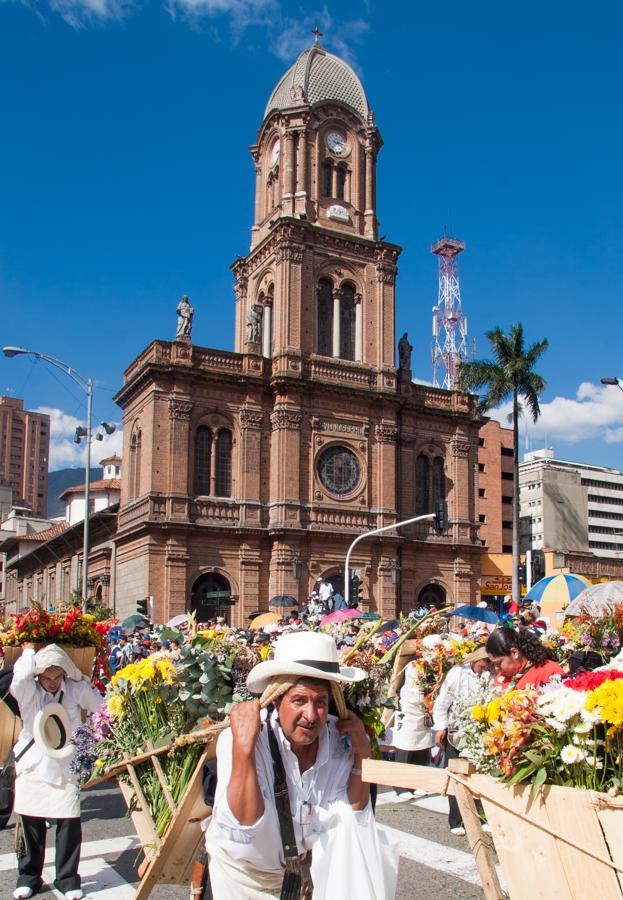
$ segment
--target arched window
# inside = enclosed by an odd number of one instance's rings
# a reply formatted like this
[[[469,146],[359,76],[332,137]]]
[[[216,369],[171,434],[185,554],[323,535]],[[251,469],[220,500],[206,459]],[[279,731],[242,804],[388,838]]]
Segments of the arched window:
[[[131,435],[130,444],[130,460],[129,483],[129,499],[132,499],[140,495],[141,467],[141,432],[139,428],[136,428]]]
[[[328,160],[323,163],[322,170],[322,194],[326,197],[331,197],[333,193],[333,164]]]
[[[430,465],[428,457],[423,454],[417,456],[416,465],[416,515],[424,515],[430,512],[430,492],[429,487]]]
[[[346,284],[342,286],[340,306],[340,358],[348,360],[355,360],[355,290],[352,284]]]
[[[441,499],[445,499],[445,470],[443,457],[435,457],[433,461],[432,473],[433,503]]]
[[[336,198],[339,200],[345,200],[346,169],[344,165],[337,166],[336,175]]]
[[[212,437],[210,429],[206,426],[199,426],[196,432],[195,441],[194,482],[194,495],[210,495],[211,460],[211,453]]]
[[[216,438],[215,455],[215,495],[219,497],[227,497],[231,496],[232,457],[232,447],[233,443],[232,434],[230,430],[223,428],[219,430]]]
[[[327,279],[321,279],[318,287],[317,310],[317,343],[316,352],[321,355],[328,356],[332,356],[333,310],[332,283]]]

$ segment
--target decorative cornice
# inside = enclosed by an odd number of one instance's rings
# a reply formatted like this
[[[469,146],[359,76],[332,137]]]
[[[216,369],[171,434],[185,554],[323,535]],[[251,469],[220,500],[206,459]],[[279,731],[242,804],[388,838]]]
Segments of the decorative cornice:
[[[274,411],[271,415],[271,421],[273,430],[299,430],[302,419],[302,413],[284,409],[280,409]]]
[[[301,263],[303,259],[304,251],[303,245],[294,243],[295,242],[284,240],[280,240],[275,250],[274,257],[276,262],[288,262]]]
[[[239,415],[241,428],[245,430],[248,429],[261,429],[263,422],[263,411],[250,409],[243,407],[240,411]]]
[[[178,420],[189,421],[191,416],[193,406],[192,402],[182,401],[172,397],[168,400],[169,412],[169,418],[172,420]]]
[[[395,443],[397,440],[399,429],[395,426],[384,424],[377,424],[375,427],[375,434],[376,440],[380,443]]]
[[[466,458],[469,456],[471,445],[469,442],[458,440],[452,440],[451,445],[452,445],[453,455],[458,458]]]

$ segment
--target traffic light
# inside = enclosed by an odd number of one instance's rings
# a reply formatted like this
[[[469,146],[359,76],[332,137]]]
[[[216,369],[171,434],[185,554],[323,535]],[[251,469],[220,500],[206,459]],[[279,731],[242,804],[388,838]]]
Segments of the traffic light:
[[[143,598],[137,602],[137,613],[143,616],[147,619],[148,617],[148,598]]]
[[[443,499],[438,499],[435,502],[434,514],[435,512],[434,526],[437,533],[441,535],[446,534],[448,530],[448,508],[447,501]]]
[[[520,585],[526,586],[527,582],[526,578],[527,574],[526,566],[524,563],[520,563],[518,567],[518,571],[519,581]]]
[[[360,586],[360,576],[354,572],[350,579],[349,604],[350,609],[358,607]]]

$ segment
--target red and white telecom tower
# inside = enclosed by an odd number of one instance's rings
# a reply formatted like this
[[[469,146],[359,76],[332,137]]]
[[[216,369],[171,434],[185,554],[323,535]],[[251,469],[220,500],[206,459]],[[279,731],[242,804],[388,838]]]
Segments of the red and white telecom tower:
[[[467,320],[462,311],[457,257],[465,248],[465,242],[445,236],[431,245],[431,252],[438,256],[439,284],[437,305],[433,307],[433,342],[432,346],[433,380],[434,386],[450,389],[454,386],[457,366],[462,361],[467,359]]]

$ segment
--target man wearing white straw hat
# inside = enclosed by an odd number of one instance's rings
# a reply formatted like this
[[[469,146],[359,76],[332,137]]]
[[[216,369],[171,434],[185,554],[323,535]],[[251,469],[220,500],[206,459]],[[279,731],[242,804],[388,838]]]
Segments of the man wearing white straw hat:
[[[206,834],[211,888],[214,900],[259,900],[271,895],[292,900],[327,897],[358,869],[366,873],[371,886],[368,892],[355,891],[359,900],[385,900],[394,894],[384,888],[382,865],[373,866],[379,853],[379,841],[369,800],[369,786],[361,780],[361,762],[370,756],[370,745],[362,722],[345,705],[341,686],[363,680],[367,674],[359,668],[339,665],[335,640],[326,634],[300,631],[278,638],[273,659],[254,666],[247,679],[247,688],[262,698],[235,705],[231,714],[231,728],[222,733],[217,744],[217,787],[212,818]],[[330,699],[335,700],[339,719],[329,714]],[[357,856],[356,842],[364,849]]]
[[[55,888],[68,900],[78,900],[83,896],[78,868],[80,858],[81,832],[79,788],[71,772],[70,762],[75,750],[70,741],[72,734],[81,723],[81,710],[97,711],[103,699],[60,646],[50,644],[36,653],[32,642],[22,644],[22,654],[15,664],[11,692],[19,703],[23,725],[19,739],[15,747],[16,771],[14,812],[18,815],[16,842],[19,876],[13,896],[18,900],[31,897],[41,889],[46,841],[46,819],[56,822]]]

